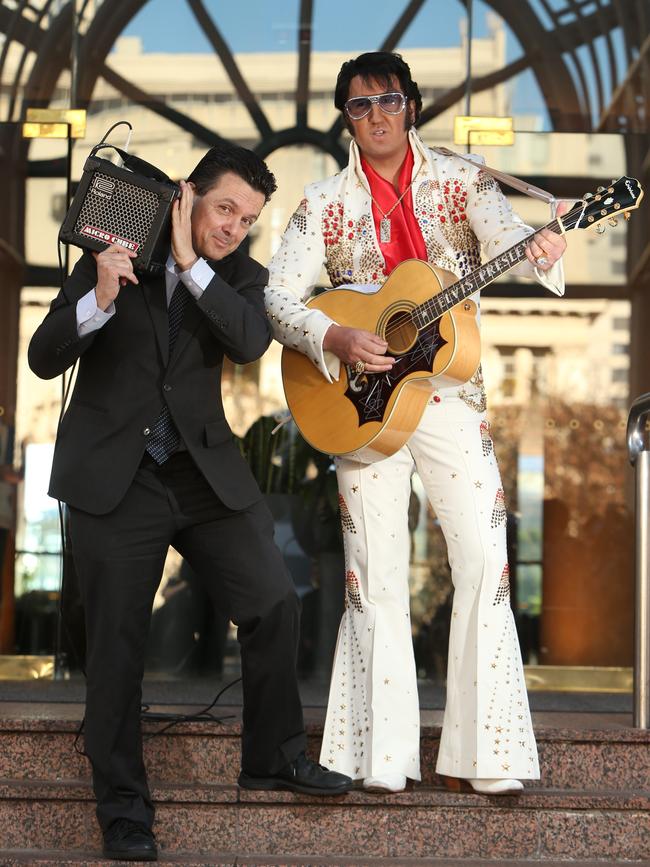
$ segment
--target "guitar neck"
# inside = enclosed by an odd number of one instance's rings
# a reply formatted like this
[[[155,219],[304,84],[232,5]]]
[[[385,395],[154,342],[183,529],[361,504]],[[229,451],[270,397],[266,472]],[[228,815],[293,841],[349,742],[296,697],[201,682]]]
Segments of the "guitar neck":
[[[452,284],[437,295],[416,307],[412,312],[412,318],[418,327],[422,328],[441,316],[466,298],[488,285],[501,275],[507,272],[526,259],[525,252],[532,234],[478,268],[465,277]],[[543,227],[559,234],[562,230],[556,219]],[[564,229],[572,228],[563,220]]]

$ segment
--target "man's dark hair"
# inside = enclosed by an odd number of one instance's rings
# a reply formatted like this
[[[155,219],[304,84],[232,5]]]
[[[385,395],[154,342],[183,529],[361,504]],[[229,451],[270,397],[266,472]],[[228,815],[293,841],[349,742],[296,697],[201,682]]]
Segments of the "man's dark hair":
[[[347,125],[348,119],[343,109],[348,98],[350,84],[353,78],[360,76],[367,84],[375,80],[389,91],[394,87],[393,81],[395,77],[399,82],[400,88],[408,100],[413,100],[415,107],[414,123],[419,119],[422,105],[422,98],[417,83],[412,79],[410,69],[408,65],[399,54],[391,52],[367,52],[354,59],[348,60],[342,65],[337,78],[334,100],[336,108],[343,112]],[[407,113],[407,129],[412,125]]]
[[[236,174],[255,190],[262,193],[267,203],[277,188],[277,184],[275,178],[264,161],[252,151],[234,144],[225,142],[212,147],[202,158],[187,178],[188,182],[192,182],[198,195],[203,196],[214,186],[223,174],[230,172]]]

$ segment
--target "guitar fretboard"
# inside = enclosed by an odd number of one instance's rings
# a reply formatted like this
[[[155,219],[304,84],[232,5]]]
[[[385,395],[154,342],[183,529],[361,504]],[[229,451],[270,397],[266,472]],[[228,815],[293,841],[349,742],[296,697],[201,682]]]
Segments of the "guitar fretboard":
[[[445,313],[466,298],[488,285],[501,275],[507,272],[526,259],[525,250],[533,233],[508,249],[503,253],[478,268],[462,279],[454,283],[438,294],[414,308],[410,315],[418,328],[422,328],[439,318]],[[543,227],[557,233],[561,231],[559,223],[555,220]],[[574,227],[567,225],[566,216],[562,222],[566,230]]]

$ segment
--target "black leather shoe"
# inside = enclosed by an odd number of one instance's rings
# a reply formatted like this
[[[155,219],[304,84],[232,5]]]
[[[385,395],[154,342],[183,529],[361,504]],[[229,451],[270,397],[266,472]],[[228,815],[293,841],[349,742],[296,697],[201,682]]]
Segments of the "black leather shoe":
[[[114,821],[104,833],[103,853],[106,858],[117,860],[144,861],[156,861],[158,856],[155,838],[151,830],[144,825],[126,818],[122,818]]]
[[[284,789],[307,794],[326,795],[340,795],[350,790],[353,784],[352,779],[345,775],[328,769],[311,760],[302,752],[298,757],[272,776],[264,777],[253,776],[241,771],[238,781],[239,786],[246,789],[261,790],[271,790]]]

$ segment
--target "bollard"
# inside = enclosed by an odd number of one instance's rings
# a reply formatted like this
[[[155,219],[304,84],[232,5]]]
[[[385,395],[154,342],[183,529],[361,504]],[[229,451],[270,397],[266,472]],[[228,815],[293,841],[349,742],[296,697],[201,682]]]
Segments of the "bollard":
[[[636,522],[635,545],[635,639],[633,723],[636,728],[650,728],[650,496],[650,392],[638,397],[631,406],[627,427],[627,439],[629,459],[636,471],[635,500]]]

